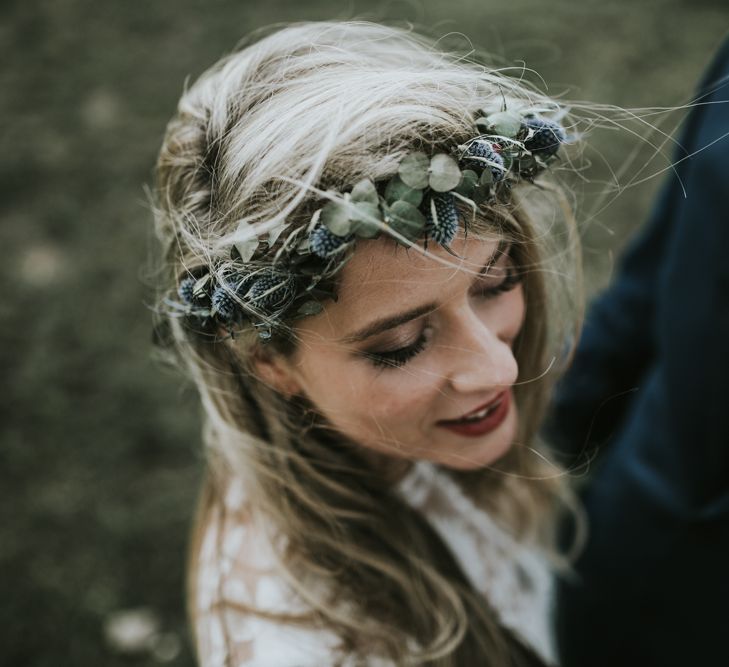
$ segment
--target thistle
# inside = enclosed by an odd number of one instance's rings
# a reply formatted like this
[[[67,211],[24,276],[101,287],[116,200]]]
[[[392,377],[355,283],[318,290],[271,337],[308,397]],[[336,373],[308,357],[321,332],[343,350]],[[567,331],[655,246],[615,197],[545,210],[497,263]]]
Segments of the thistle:
[[[272,309],[280,305],[284,300],[290,291],[290,287],[291,277],[280,273],[270,273],[257,279],[248,292],[248,299],[260,309]]]
[[[565,140],[565,135],[564,131],[560,125],[552,121],[541,118],[536,117],[525,117],[523,123],[526,128],[533,131],[532,135],[523,141],[525,148],[535,155],[545,158],[555,155],[561,145]]]
[[[497,151],[492,143],[484,140],[475,140],[467,147],[467,153],[463,160],[471,163],[478,168],[489,168],[493,179],[494,184],[500,181],[505,177],[507,171],[502,157]]]
[[[188,304],[192,304],[193,300],[194,292],[194,288],[196,281],[193,277],[187,277],[181,281],[178,287],[178,294],[184,303]]]
[[[214,289],[211,300],[213,309],[213,313],[217,313],[221,320],[226,323],[230,323],[234,320],[238,305],[228,290],[220,284]]]
[[[458,214],[455,205],[454,197],[449,193],[437,193],[428,197],[425,203],[426,231],[441,245],[448,246],[455,236],[458,228]]]
[[[333,234],[325,225],[318,224],[310,234],[309,239],[309,248],[313,253],[322,258],[327,258],[352,239],[354,235],[350,234],[343,237]]]

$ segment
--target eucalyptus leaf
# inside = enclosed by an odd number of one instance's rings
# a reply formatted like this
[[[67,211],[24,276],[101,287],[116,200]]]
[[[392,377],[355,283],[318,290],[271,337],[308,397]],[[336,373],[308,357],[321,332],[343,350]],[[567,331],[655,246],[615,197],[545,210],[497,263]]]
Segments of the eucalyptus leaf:
[[[461,179],[461,172],[455,159],[444,153],[439,153],[434,155],[430,162],[430,167],[429,184],[432,189],[438,192],[446,192],[456,187],[459,183]]]
[[[381,229],[372,219],[377,220],[381,220],[381,213],[378,203],[371,203],[367,201],[360,201],[353,204],[352,220],[355,224],[353,231],[358,236],[364,238],[373,238],[379,234]]]
[[[330,290],[315,286],[311,286],[313,287],[307,288],[311,295],[315,297],[321,301],[325,300],[330,299],[336,302],[338,298],[337,292]]]
[[[244,221],[240,221],[233,235],[233,244],[238,252],[242,262],[249,262],[259,245],[259,240],[252,225]]]
[[[480,131],[484,133],[488,133],[491,129],[489,118],[484,116],[479,116],[475,121],[476,126]]]
[[[399,200],[405,201],[417,207],[422,201],[423,197],[423,193],[422,189],[412,188],[402,181],[399,175],[394,175],[389,181],[386,187],[385,194],[385,199],[389,206]]]
[[[313,276],[319,274],[322,269],[322,259],[314,255],[309,255],[306,259],[297,265],[297,272],[303,275]]]
[[[317,314],[323,310],[322,304],[317,301],[312,300],[304,303],[299,307],[297,311],[297,315],[304,316],[309,316]]]
[[[488,165],[483,171],[478,181],[478,185],[490,186],[494,181],[493,174],[491,169]]]
[[[428,186],[430,161],[427,155],[422,152],[416,151],[408,154],[400,163],[398,173],[403,182],[412,188],[423,189]]]
[[[514,111],[502,111],[489,115],[487,119],[489,127],[494,134],[510,138],[516,137],[521,127],[522,123],[521,115]]]
[[[349,234],[353,225],[350,219],[350,208],[347,202],[334,201],[330,201],[322,208],[321,217],[322,222],[333,234],[343,237]]]
[[[378,203],[379,199],[375,185],[370,179],[366,178],[356,183],[353,188],[351,194],[351,200],[354,202],[364,202],[376,205]]]
[[[488,200],[491,196],[491,187],[487,185],[479,184],[475,189],[472,194],[471,199],[478,205],[479,205]]]
[[[268,239],[268,247],[271,248],[276,242],[281,234],[286,228],[286,224],[282,224],[269,231]]]
[[[274,259],[274,265],[280,262],[282,257],[291,253],[293,248],[294,251],[303,240],[298,237],[304,232],[303,228],[299,227],[292,230],[281,244],[276,253]],[[306,238],[302,239],[306,240]]]
[[[466,197],[470,197],[478,181],[478,176],[476,172],[470,169],[462,170],[461,176],[461,180],[457,187],[453,190],[456,192]]]
[[[206,274],[198,279],[193,286],[193,297],[199,297],[203,295],[204,291],[210,280],[210,274]]]
[[[394,230],[406,238],[411,241],[415,241],[421,236],[426,222],[425,217],[419,209],[412,205],[404,201],[397,201],[388,209],[389,224]]]
[[[538,171],[539,167],[538,163],[534,156],[529,155],[525,155],[517,160],[519,174],[534,175]]]

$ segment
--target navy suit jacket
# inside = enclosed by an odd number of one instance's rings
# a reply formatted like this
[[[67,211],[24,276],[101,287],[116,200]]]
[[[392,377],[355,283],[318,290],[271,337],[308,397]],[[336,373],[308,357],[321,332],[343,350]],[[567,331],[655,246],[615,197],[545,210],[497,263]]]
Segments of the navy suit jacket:
[[[557,633],[563,667],[729,665],[729,101],[729,43],[726,39],[699,88],[700,103],[690,111],[679,139],[681,146],[674,158],[679,178],[671,171],[649,220],[623,256],[612,285],[591,305],[573,364],[558,388],[545,431],[567,464],[579,463],[599,447],[593,470],[582,492],[590,523],[589,543],[576,564],[578,579],[559,583],[557,601]]]

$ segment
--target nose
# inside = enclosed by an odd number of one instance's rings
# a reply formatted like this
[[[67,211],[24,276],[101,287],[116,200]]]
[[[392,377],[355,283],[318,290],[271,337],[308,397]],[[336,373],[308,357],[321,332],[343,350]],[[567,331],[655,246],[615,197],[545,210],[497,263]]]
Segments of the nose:
[[[466,308],[461,317],[457,320],[450,350],[453,360],[451,368],[450,383],[456,392],[479,394],[483,396],[498,393],[514,384],[518,375],[518,366],[512,350],[511,333],[505,323],[500,326],[498,322],[485,322],[471,309]]]

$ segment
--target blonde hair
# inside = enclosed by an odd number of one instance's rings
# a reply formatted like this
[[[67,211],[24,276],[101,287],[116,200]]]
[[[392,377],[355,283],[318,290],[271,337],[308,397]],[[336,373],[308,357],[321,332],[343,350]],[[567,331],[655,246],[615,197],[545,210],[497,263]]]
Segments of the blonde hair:
[[[376,182],[393,176],[402,157],[411,149],[440,150],[474,136],[473,111],[528,107],[562,113],[559,105],[525,84],[461,56],[440,52],[432,41],[406,30],[364,22],[298,23],[254,39],[207,70],[183,96],[167,131],[157,164],[156,227],[164,246],[166,273],[160,289],[160,304],[173,296],[180,277],[202,266],[228,268],[231,240],[243,220],[276,245],[282,230],[308,224],[313,205],[330,189],[342,191],[365,176]],[[194,574],[199,536],[228,476],[243,476],[256,510],[289,538],[282,560],[298,593],[311,604],[311,615],[281,620],[333,629],[347,652],[363,656],[381,654],[400,664],[422,661],[435,665],[518,665],[522,650],[499,625],[492,609],[474,590],[438,534],[369,467],[355,443],[326,427],[314,407],[302,399],[289,400],[254,377],[252,363],[262,344],[251,330],[244,330],[233,340],[198,335],[172,312],[160,307],[160,320],[177,361],[197,385],[204,409],[209,470],[201,496],[188,569]],[[578,248],[573,219],[561,188],[547,177],[534,184],[523,182],[512,189],[508,200],[482,207],[476,216],[461,206],[460,214],[471,219],[469,233],[510,237],[524,278],[527,318],[514,348],[521,374],[514,390],[521,418],[516,445],[494,468],[465,472],[448,471],[466,492],[519,534],[536,536],[563,563],[552,542],[554,512],[571,499],[560,470],[540,453],[536,433],[549,391],[565,358],[564,340],[576,338],[581,312]],[[270,344],[276,354],[291,355],[296,349],[295,326],[291,338],[275,338]],[[331,599],[322,600],[309,587],[322,579],[330,585]],[[190,617],[195,624],[194,585],[190,584]]]

